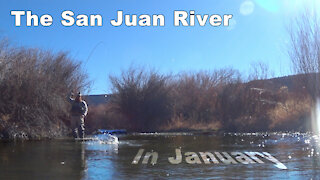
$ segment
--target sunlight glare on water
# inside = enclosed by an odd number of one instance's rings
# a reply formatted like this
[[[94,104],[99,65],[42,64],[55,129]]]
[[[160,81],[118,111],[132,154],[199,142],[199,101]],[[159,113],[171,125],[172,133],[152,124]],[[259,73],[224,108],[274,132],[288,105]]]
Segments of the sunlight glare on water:
[[[315,106],[312,112],[311,119],[312,130],[314,135],[313,134],[313,138],[315,142],[315,147],[318,153],[320,149],[319,137],[320,131],[320,99],[318,98],[317,98]],[[313,156],[314,154],[313,150],[310,154],[310,156]]]
[[[320,126],[320,99],[318,98],[317,98],[315,106],[312,112],[312,128],[313,134],[314,132],[317,136],[319,134]]]

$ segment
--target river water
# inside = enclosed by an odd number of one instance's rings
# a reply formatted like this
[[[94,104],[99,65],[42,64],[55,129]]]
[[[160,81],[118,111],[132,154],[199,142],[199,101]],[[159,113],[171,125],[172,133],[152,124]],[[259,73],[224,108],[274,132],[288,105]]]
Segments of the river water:
[[[69,139],[46,141],[4,142],[0,143],[0,179],[225,179],[229,178],[238,179],[248,178],[253,179],[320,179],[320,142],[319,137],[306,133],[230,133],[218,135],[183,133],[163,133],[143,134],[120,135],[118,143],[108,144],[100,141],[78,142]],[[256,152],[261,153],[266,152],[280,163],[280,165],[273,162],[264,157],[256,155],[261,163],[249,156],[246,152]],[[217,161],[216,163],[209,159],[206,164],[199,152],[207,152],[212,153]],[[218,157],[216,152],[226,158],[229,154],[233,161],[229,164]],[[172,163],[168,158],[177,161],[176,151],[181,152],[181,162]],[[241,154],[247,157],[247,161],[242,161],[236,158],[235,153]],[[143,152],[140,159],[137,155],[139,150]],[[152,155],[148,160],[145,156],[147,152]],[[143,162],[144,157],[149,161]],[[157,158],[153,159],[157,153]]]

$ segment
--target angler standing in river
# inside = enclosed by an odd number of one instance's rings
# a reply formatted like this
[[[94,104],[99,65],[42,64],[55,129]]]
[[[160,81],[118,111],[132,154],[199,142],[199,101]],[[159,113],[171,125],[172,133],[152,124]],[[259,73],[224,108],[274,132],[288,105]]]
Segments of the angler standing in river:
[[[71,95],[69,98],[70,103],[72,104],[71,113],[72,116],[71,121],[71,127],[72,127],[75,138],[84,138],[85,136],[85,116],[86,116],[88,112],[88,108],[86,103],[83,99],[82,101],[82,96],[80,92],[77,94],[76,98],[73,98],[74,95],[71,91]]]

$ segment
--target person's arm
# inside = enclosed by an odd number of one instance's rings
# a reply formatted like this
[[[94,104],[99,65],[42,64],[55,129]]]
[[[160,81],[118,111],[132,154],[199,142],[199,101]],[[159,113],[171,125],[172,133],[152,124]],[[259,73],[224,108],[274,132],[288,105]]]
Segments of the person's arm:
[[[84,114],[82,115],[86,116],[88,112],[88,107],[86,102],[84,101],[82,101],[83,103],[84,108],[83,106],[84,110]]]

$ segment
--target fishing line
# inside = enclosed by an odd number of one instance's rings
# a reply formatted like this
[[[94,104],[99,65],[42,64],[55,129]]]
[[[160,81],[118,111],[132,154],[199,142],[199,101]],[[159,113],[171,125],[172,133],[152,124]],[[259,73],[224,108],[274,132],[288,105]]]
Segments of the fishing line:
[[[103,41],[99,41],[93,48],[90,52],[84,64],[85,65],[87,65],[88,61],[91,57],[96,49],[100,44],[103,44]]]

